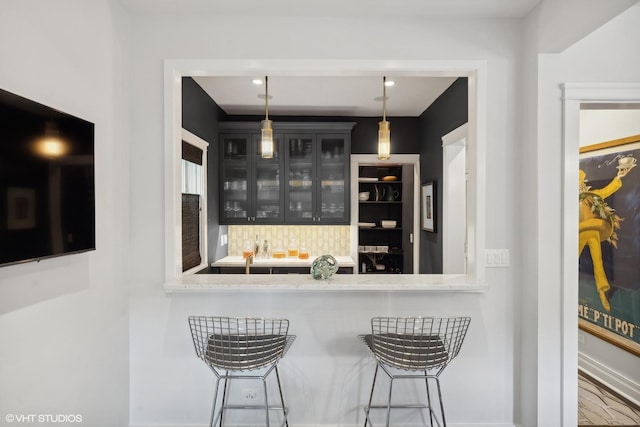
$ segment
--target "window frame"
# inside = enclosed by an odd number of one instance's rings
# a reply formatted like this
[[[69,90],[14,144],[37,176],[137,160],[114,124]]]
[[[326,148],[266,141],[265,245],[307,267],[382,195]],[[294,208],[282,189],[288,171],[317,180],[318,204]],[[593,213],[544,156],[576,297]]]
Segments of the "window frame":
[[[175,267],[178,274],[192,274],[208,266],[208,245],[206,240],[208,235],[207,206],[207,177],[208,173],[207,152],[209,143],[196,135],[183,128],[181,131],[181,137],[178,142],[181,150],[183,141],[202,150],[202,185],[201,194],[200,225],[199,242],[201,258],[200,264],[183,272],[182,267],[182,206],[181,202],[176,204],[180,207],[176,212],[177,216],[176,223],[181,225],[176,227],[176,244],[174,249],[175,253],[176,266]],[[176,200],[182,200],[182,155],[178,157],[179,164],[177,168],[179,176],[177,190]]]
[[[182,117],[182,77],[203,75],[212,76],[254,76],[256,70],[263,70],[265,75],[276,69],[280,75],[297,76],[340,75],[379,75],[391,69],[395,75],[425,77],[442,76],[467,77],[469,86],[468,122],[469,126],[469,175],[475,177],[474,186],[469,186],[469,212],[473,212],[473,218],[468,219],[468,225],[473,231],[467,247],[468,270],[466,274],[444,275],[421,275],[430,284],[438,284],[466,289],[470,286],[480,291],[487,290],[485,269],[486,233],[486,155],[488,66],[485,60],[453,60],[449,61],[415,60],[388,61],[384,60],[363,61],[355,59],[324,62],[320,61],[247,60],[183,59],[179,60],[167,59],[164,63],[164,74],[165,186],[165,284],[189,282],[182,280],[183,273],[177,270],[180,260],[181,251],[176,250],[176,245],[181,243],[181,235],[175,228],[181,225],[181,214],[175,211],[182,206],[177,200],[176,186],[180,186],[180,170],[175,161],[180,156],[176,141],[180,136]]]

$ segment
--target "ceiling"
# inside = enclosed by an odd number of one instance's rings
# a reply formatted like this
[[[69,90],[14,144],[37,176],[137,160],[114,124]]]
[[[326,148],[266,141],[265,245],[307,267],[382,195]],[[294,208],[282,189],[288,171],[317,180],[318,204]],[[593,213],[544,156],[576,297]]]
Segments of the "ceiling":
[[[382,76],[325,76],[319,77],[269,76],[269,115],[320,116],[349,116],[372,117],[381,116],[383,111],[382,97],[383,93]],[[395,85],[386,89],[386,111],[388,116],[403,117],[417,117],[455,81],[456,77],[397,77],[389,76],[387,80],[393,80]],[[228,76],[230,77],[194,77],[194,79],[227,114],[236,115],[265,115],[265,85],[253,85],[250,77]]]
[[[155,14],[177,14],[181,15],[209,13],[220,15],[359,17],[387,17],[408,18],[442,16],[501,18],[519,18],[527,15],[541,0],[306,0],[234,0],[230,1],[214,0],[119,0],[132,13]],[[382,76],[341,76],[303,77],[270,75],[269,80],[269,115],[351,116],[376,117],[382,115]],[[387,88],[387,115],[398,117],[417,117],[444,91],[452,84],[456,77],[446,76],[423,77],[390,75],[386,77],[396,82],[395,86]],[[251,77],[225,76],[193,78],[228,115],[264,115],[264,86],[257,86],[251,83]]]
[[[527,15],[542,0],[273,0],[267,1],[259,0],[119,0],[131,12],[184,14],[199,13],[214,13],[222,15],[283,16],[323,16],[346,17],[405,17],[450,16],[517,18]]]

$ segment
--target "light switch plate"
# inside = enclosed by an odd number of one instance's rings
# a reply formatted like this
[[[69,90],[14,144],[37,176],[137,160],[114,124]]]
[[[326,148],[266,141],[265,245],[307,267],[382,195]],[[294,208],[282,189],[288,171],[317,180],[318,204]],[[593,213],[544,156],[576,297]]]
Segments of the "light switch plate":
[[[510,255],[508,249],[486,249],[486,267],[510,267]]]

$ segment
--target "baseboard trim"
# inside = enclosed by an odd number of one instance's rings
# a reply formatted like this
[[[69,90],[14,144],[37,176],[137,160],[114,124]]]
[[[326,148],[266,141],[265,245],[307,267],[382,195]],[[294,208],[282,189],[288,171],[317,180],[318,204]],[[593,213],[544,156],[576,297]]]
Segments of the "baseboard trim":
[[[595,379],[630,401],[639,406],[640,406],[640,384],[637,383],[625,377],[594,359],[582,353],[578,353],[578,367],[583,370]]]

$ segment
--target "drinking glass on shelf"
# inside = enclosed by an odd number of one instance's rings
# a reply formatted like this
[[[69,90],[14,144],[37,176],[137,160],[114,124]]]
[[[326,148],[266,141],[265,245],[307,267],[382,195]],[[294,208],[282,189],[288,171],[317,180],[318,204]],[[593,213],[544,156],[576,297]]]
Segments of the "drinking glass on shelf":
[[[275,248],[272,253],[272,257],[275,259],[279,259],[286,258],[286,253],[280,241],[279,240]]]
[[[249,240],[245,240],[243,250],[243,258],[247,259],[246,258],[254,254],[254,249],[252,244]]]
[[[308,250],[305,245],[301,244],[300,247],[298,254],[298,258],[301,259],[309,259],[309,254]]]
[[[291,257],[297,257],[298,255],[298,251],[297,238],[293,237],[289,239],[291,240],[290,241],[288,249],[288,256]]]

